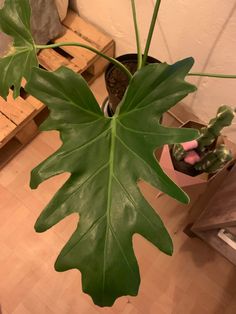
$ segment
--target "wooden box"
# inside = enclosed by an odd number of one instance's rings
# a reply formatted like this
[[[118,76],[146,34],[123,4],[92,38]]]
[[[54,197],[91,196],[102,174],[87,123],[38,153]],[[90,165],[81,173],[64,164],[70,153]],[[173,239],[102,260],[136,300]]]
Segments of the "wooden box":
[[[38,127],[48,115],[48,110],[41,102],[26,93],[23,89],[25,82],[22,82],[22,88],[21,95],[14,101],[11,91],[6,101],[0,97],[0,168],[4,166],[11,158],[38,134]],[[99,75],[103,73],[108,61],[92,52],[79,47],[62,47],[53,49],[46,49],[39,52],[38,57],[41,67],[52,72],[62,66],[65,66],[80,74],[91,84]],[[89,45],[95,48],[109,56],[113,57],[115,53],[115,48],[114,41],[108,36],[99,30],[93,25],[81,18],[74,12],[69,10],[67,17],[63,22],[65,30],[64,35],[51,42],[53,43],[74,41]]]

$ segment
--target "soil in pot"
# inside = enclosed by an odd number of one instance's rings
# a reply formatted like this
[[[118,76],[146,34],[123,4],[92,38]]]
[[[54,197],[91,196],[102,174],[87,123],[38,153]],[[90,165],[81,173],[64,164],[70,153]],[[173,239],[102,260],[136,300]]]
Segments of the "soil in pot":
[[[129,82],[127,75],[120,70],[120,69],[116,67],[111,63],[107,68],[105,74],[105,79],[106,87],[108,94],[108,102],[109,110],[113,115],[125,92],[128,86]],[[137,54],[127,54],[117,57],[116,59],[126,66],[133,75],[137,71]],[[147,64],[154,63],[160,63],[160,61],[152,57],[147,57]]]

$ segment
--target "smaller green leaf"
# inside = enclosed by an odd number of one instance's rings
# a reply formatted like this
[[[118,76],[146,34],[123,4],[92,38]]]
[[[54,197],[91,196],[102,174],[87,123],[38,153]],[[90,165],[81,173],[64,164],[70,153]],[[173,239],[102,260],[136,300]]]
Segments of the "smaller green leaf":
[[[12,37],[13,41],[13,45],[9,47],[8,51],[1,56],[0,57],[0,96],[6,99],[10,89],[13,85],[14,91],[14,98],[19,96],[22,78],[28,79],[30,75],[32,67],[38,65],[35,46],[30,30],[30,20],[31,10],[28,0],[15,1],[11,0],[5,0],[3,8],[0,11],[0,31]]]

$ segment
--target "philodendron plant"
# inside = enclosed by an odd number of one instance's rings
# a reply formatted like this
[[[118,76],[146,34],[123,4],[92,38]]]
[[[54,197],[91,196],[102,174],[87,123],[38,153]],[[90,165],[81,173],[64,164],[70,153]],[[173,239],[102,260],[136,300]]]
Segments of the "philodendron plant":
[[[9,88],[13,88],[15,98],[19,95],[22,78],[27,79],[26,91],[40,100],[50,109],[50,116],[41,126],[41,130],[58,130],[61,136],[62,146],[32,171],[30,187],[34,189],[44,180],[64,172],[71,173],[70,177],[55,195],[37,220],[35,227],[37,232],[44,232],[72,213],[79,213],[79,222],[77,228],[59,255],[55,264],[56,271],[63,271],[74,268],[79,269],[82,274],[83,291],[91,295],[95,304],[102,306],[111,306],[118,297],[124,295],[137,295],[140,282],[139,268],[133,251],[132,238],[135,233],[139,233],[166,254],[172,255],[173,251],[172,241],[159,216],[144,198],[138,186],[139,180],[145,180],[163,192],[184,203],[188,203],[189,198],[163,171],[156,160],[154,153],[155,149],[165,144],[181,143],[197,138],[199,134],[196,130],[168,128],[160,124],[161,116],[169,109],[197,88],[185,80],[194,62],[191,57],[170,65],[166,63],[145,65],[159,8],[161,2],[156,0],[144,55],[141,50],[135,8],[135,1],[131,0],[138,50],[138,70],[133,76],[120,62],[104,55],[92,47],[86,46],[80,43],[61,43],[43,46],[35,44],[30,32],[30,8],[28,0],[15,1],[6,0],[0,11],[0,30],[13,38],[13,44],[0,59],[0,93],[2,97],[7,98]],[[130,82],[126,92],[113,117],[105,117],[83,77],[64,66],[53,73],[38,68],[37,50],[64,45],[80,46],[95,52],[112,62],[129,76]],[[197,73],[191,75],[205,75]]]

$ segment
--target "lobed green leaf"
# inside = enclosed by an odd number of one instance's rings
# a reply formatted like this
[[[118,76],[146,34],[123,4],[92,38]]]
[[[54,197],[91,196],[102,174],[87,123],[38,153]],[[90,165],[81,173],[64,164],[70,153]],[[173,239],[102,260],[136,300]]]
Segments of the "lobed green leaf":
[[[137,183],[141,178],[162,191],[182,202],[188,202],[188,196],[163,172],[154,155],[155,149],[163,145],[187,141],[198,137],[198,132],[191,129],[166,128],[159,123],[164,112],[173,106],[189,93],[195,91],[195,87],[183,80],[194,62],[190,57],[173,65],[163,64],[153,64],[145,67],[135,74],[119,108],[119,113],[111,118],[104,117],[97,102],[83,78],[67,68],[61,68],[53,73],[34,68],[26,90],[47,105],[50,110],[50,116],[42,126],[42,130],[58,130],[61,136],[62,146],[32,171],[31,187],[35,188],[46,179],[64,172],[70,172],[71,176],[55,195],[37,220],[35,227],[36,231],[42,232],[50,228],[70,214],[76,213],[80,216],[77,228],[61,252],[55,264],[56,270],[63,271],[74,268],[79,269],[82,274],[83,291],[91,295],[96,304],[102,306],[111,306],[117,297],[124,295],[136,295],[139,289],[140,277],[137,261],[133,251],[132,238],[135,233],[140,234],[165,253],[171,255],[173,251],[172,241],[160,217],[144,198],[139,189]]]
[[[6,99],[9,92],[9,88],[13,87],[14,91],[14,97],[19,97],[22,78],[28,79],[30,75],[32,67],[38,65],[35,46],[30,30],[30,20],[31,10],[28,0],[12,1],[14,0],[5,0],[4,5],[0,11],[0,31],[12,37],[13,41],[13,45],[9,46],[9,49],[2,55],[0,55],[0,96]]]

